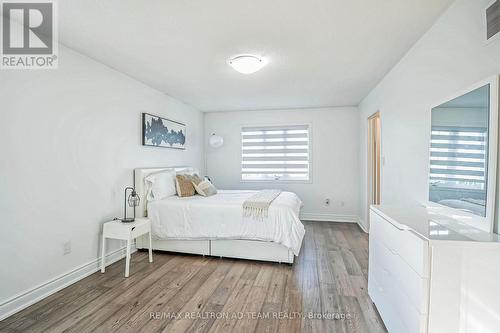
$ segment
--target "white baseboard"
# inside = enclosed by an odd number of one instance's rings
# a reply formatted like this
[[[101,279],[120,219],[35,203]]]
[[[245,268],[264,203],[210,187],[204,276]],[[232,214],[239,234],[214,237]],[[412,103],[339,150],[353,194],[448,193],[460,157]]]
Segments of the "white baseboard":
[[[365,225],[363,220],[360,218],[358,218],[357,223],[362,230],[366,233],[369,233]]]
[[[100,262],[101,258],[99,257],[66,273],[60,275],[25,292],[23,292],[0,303],[0,321],[43,299],[72,284],[100,270]],[[125,246],[106,255],[106,266],[111,264],[125,257]],[[133,248],[133,252],[135,252],[136,248]]]
[[[333,214],[323,213],[300,213],[300,220],[313,221],[336,222],[340,222],[357,223],[359,219],[356,215]]]

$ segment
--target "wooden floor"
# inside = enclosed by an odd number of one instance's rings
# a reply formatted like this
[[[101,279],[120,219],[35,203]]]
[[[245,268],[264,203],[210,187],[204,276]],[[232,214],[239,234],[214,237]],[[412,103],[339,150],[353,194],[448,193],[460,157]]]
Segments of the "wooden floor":
[[[123,278],[124,261],[120,261],[108,267],[105,274],[98,272],[78,282],[10,317],[0,323],[0,332],[233,332],[386,332],[383,324],[367,293],[368,239],[356,224],[313,222],[305,222],[306,234],[301,252],[294,265],[226,259],[155,252],[154,263],[148,264],[146,252],[133,253],[130,278]]]

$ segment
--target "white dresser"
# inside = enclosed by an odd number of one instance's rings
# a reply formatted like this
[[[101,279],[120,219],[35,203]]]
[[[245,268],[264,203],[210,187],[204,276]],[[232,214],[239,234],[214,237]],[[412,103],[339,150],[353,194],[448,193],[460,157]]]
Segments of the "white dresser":
[[[473,228],[451,217],[449,209],[439,207],[409,206],[381,206],[371,206],[370,214],[369,273],[368,291],[390,333],[412,332],[431,332],[436,333],[459,332],[500,332],[500,237]]]

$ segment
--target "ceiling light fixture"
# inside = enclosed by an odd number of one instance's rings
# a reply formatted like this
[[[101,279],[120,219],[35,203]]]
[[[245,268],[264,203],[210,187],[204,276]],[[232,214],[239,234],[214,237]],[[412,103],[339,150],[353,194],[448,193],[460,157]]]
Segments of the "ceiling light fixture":
[[[267,63],[264,58],[252,55],[242,55],[231,58],[228,62],[231,67],[237,71],[243,74],[251,74],[256,72],[264,67]]]

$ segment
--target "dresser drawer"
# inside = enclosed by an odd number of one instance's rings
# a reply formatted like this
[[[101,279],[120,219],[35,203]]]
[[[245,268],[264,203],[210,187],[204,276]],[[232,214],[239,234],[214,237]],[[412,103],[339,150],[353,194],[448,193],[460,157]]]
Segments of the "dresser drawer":
[[[372,293],[375,286],[378,293],[377,297],[379,302],[385,303],[386,308],[390,308],[387,314],[380,313],[383,319],[390,332],[425,333],[427,328],[427,315],[419,312],[411,303],[409,299],[401,289],[391,272],[385,269],[382,264],[375,258],[370,258],[370,272],[369,279],[372,290],[368,290]],[[404,326],[404,330],[392,330],[388,327],[393,326]]]
[[[393,282],[398,288],[408,299],[408,300],[415,309],[417,311],[424,314],[428,312],[428,279],[420,276],[399,256],[393,253],[381,242],[376,239],[371,239],[370,244],[370,266],[372,257],[376,263],[386,272],[390,275]]]
[[[393,254],[397,255],[413,269],[416,273],[422,277],[429,278],[429,255],[428,242],[418,236],[410,230],[405,229],[401,229],[383,218],[373,211],[371,209],[370,214],[370,240],[375,239],[383,243],[389,250]]]
[[[399,315],[396,310],[395,305],[390,303],[390,301],[385,292],[376,279],[370,275],[370,278],[368,284],[368,291],[369,295],[376,306],[387,329],[389,333],[408,332],[401,320]]]

